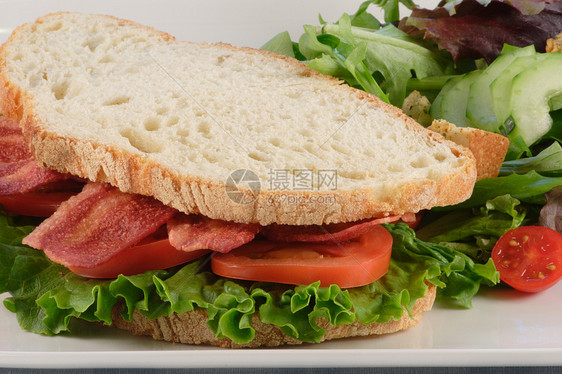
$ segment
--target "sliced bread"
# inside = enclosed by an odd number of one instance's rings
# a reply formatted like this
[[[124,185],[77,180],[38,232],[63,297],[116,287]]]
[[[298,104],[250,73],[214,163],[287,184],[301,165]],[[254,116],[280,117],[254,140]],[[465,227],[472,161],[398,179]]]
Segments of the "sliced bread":
[[[368,94],[350,87],[333,78],[319,74],[293,59],[250,48],[240,48],[225,44],[200,44],[177,41],[170,35],[136,23],[108,16],[73,13],[55,13],[18,27],[0,50],[0,101],[4,115],[19,120],[35,157],[43,166],[96,181],[108,182],[124,191],[152,196],[183,212],[202,214],[211,218],[266,225],[273,223],[299,225],[336,223],[409,212],[461,202],[470,196],[476,175],[474,158],[469,151],[424,128],[395,108]],[[233,199],[233,188],[251,199]],[[249,170],[241,178],[229,177],[237,170]]]
[[[206,310],[198,309],[180,314],[173,314],[168,317],[160,317],[156,319],[149,319],[136,309],[131,321],[125,321],[121,315],[122,307],[118,305],[112,311],[113,326],[122,329],[131,331],[135,335],[147,335],[156,340],[162,340],[176,343],[213,345],[225,348],[246,348],[271,347],[302,344],[302,341],[284,334],[276,325],[262,323],[257,313],[252,316],[252,327],[255,331],[254,339],[248,343],[238,344],[227,338],[217,338],[206,323],[208,318]],[[344,338],[363,336],[389,334],[415,326],[421,319],[424,312],[431,310],[436,296],[436,286],[429,285],[423,297],[417,300],[412,309],[411,316],[405,309],[401,318],[383,323],[375,322],[367,325],[356,321],[352,323],[333,326],[325,318],[321,318],[316,321],[319,327],[327,331],[321,341]]]
[[[509,139],[502,135],[475,128],[465,127],[458,127],[444,120],[434,120],[428,128],[438,133],[445,137],[445,138],[470,149],[474,156],[476,161],[477,175],[477,180],[488,178],[494,178],[498,176],[502,164],[505,158],[509,145]]]

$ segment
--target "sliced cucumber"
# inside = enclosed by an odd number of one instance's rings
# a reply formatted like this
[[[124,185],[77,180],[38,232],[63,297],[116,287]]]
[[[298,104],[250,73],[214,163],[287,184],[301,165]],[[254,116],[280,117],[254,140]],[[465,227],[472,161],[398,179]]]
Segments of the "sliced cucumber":
[[[549,104],[552,98],[562,95],[562,53],[556,52],[546,54],[545,58],[527,70],[520,73],[513,80],[510,105],[511,107],[511,115],[515,123],[515,128],[510,136],[521,136],[526,143],[529,146],[538,140],[551,129],[553,121],[549,113],[550,109]],[[559,103],[556,99],[554,103]]]
[[[467,117],[474,126],[487,131],[496,132],[499,128],[498,122],[495,115],[490,88],[490,84],[503,72],[517,57],[533,55],[536,53],[533,45],[523,48],[519,48],[505,45],[500,56],[494,62],[488,66],[472,84],[469,90],[466,113]]]
[[[431,116],[435,119],[439,119],[443,118],[442,115],[441,103],[443,98],[451,88],[455,86],[456,84],[463,76],[454,76],[448,80],[443,86],[441,90],[433,102],[431,106],[430,111]]]
[[[482,71],[480,70],[475,70],[463,76],[443,97],[441,102],[442,118],[443,118],[459,127],[468,127],[472,125],[466,116],[467,102],[469,89],[471,85],[478,77]]]
[[[511,114],[510,103],[512,88],[512,82],[515,76],[525,70],[536,64],[545,58],[547,55],[538,53],[533,55],[519,57],[512,61],[510,65],[494,79],[490,86],[493,108],[497,121],[500,126],[504,124]]]
[[[561,95],[555,96],[551,98],[549,104],[551,111],[555,111],[561,109],[562,109],[562,93]]]

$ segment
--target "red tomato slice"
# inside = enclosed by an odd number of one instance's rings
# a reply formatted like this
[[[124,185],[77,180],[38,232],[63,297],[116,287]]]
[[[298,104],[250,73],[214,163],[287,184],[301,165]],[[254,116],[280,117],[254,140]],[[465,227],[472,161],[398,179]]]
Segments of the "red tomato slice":
[[[546,227],[534,226],[524,226],[509,231],[500,238],[492,251],[492,258],[496,267],[500,273],[501,280],[516,289],[526,292],[536,292],[544,290],[556,284],[562,276],[562,236],[556,231]]]
[[[352,240],[340,243],[313,243],[293,242],[287,243],[259,240],[255,240],[227,253],[212,253],[212,269],[214,273],[222,276],[239,279],[290,284],[309,284],[320,280],[322,286],[336,284],[343,288],[362,286],[370,283],[383,276],[388,270],[391,255],[392,237],[388,231],[379,225],[369,233]]]
[[[49,217],[57,210],[61,203],[67,200],[78,192],[29,192],[25,193],[5,196],[0,196],[0,203],[4,208],[7,211],[14,214],[38,217]]]
[[[108,261],[94,268],[74,267],[69,268],[73,273],[90,278],[116,278],[119,274],[130,275],[140,274],[150,270],[158,270],[165,269],[188,262],[204,255],[210,252],[209,250],[201,250],[186,252],[178,250],[172,246],[167,238],[163,239],[152,239],[144,239],[139,245],[128,248],[118,253]]]

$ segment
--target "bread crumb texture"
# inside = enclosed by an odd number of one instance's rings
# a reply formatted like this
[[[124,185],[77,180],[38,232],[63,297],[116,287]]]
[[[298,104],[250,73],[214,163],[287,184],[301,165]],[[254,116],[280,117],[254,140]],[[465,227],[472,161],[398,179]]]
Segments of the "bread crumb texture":
[[[0,50],[0,98],[4,114],[20,122],[37,160],[45,166],[92,180],[108,182],[124,191],[150,195],[186,213],[200,213],[213,218],[245,222],[296,224],[316,224],[340,222],[407,212],[457,203],[469,197],[475,180],[474,160],[467,150],[427,130],[395,108],[366,93],[342,84],[336,79],[318,74],[295,60],[263,51],[224,44],[200,44],[177,41],[170,35],[136,23],[107,16],[57,12],[17,28]],[[251,170],[259,180],[259,192],[242,182],[238,187],[243,193],[253,193],[251,202],[240,203],[226,193],[227,178],[236,170]],[[314,176],[306,185],[295,183],[304,169]],[[336,175],[336,184],[321,180],[322,170]],[[286,181],[276,184],[280,170]]]

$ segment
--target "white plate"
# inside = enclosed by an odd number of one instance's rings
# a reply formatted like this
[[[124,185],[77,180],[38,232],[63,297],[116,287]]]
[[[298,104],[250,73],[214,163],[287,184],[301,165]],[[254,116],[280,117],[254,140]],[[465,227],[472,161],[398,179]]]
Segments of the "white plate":
[[[92,325],[78,321],[72,325],[73,335],[49,337],[22,331],[17,324],[15,315],[0,307],[0,367],[70,368],[85,367],[289,367],[452,366],[562,365],[562,323],[559,318],[562,307],[562,282],[553,288],[538,294],[524,294],[502,287],[483,289],[475,299],[473,309],[452,309],[437,303],[432,311],[425,314],[418,326],[405,331],[385,336],[349,339],[277,349],[233,350],[159,342],[147,337],[133,337],[127,332],[111,328]]]
[[[437,305],[415,328],[389,336],[349,339],[314,345],[276,349],[248,350],[227,350],[208,347],[177,345],[155,341],[144,337],[133,337],[125,332],[79,322],[73,323],[73,335],[46,337],[22,331],[17,324],[15,316],[0,305],[0,367],[70,368],[77,367],[267,367],[430,366],[545,365],[562,365],[562,323],[559,316],[562,306],[562,283],[554,288],[536,295],[523,295],[505,288],[485,289],[474,301],[474,309],[457,310]],[[0,40],[5,40],[15,26],[47,13],[62,10],[102,13],[128,18],[168,32],[182,40],[203,41],[221,41],[258,47],[280,31],[289,30],[293,39],[299,38],[304,23],[317,24],[318,12],[327,20],[335,20],[344,12],[354,12],[361,1],[343,2],[339,0],[257,0],[197,2],[138,0],[116,1],[101,0],[84,2],[65,0],[32,1],[26,0],[0,0]],[[417,2],[432,7],[435,0]]]

